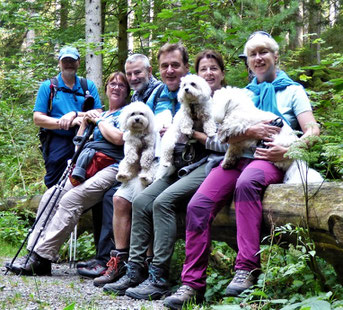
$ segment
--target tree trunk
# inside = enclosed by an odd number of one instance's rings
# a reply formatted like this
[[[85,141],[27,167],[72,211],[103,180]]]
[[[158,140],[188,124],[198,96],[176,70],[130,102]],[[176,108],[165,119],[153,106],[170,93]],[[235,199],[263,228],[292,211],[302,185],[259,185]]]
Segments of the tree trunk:
[[[86,30],[86,42],[87,46],[86,63],[86,74],[87,78],[93,81],[98,89],[99,91],[102,87],[102,54],[100,53],[101,49],[101,34],[102,29],[101,16],[101,0],[86,0],[85,3]]]
[[[311,56],[311,62],[314,63],[319,63],[320,61],[320,44],[318,43],[312,43],[315,39],[319,38],[321,31],[321,5],[314,0],[310,0],[308,6],[308,12],[309,16],[308,23],[308,33],[311,35],[310,40],[310,46],[312,51]]]
[[[128,56],[128,39],[127,35],[128,25],[128,15],[127,17],[128,4],[127,0],[119,0],[118,3],[118,12],[119,10],[118,19],[119,26],[118,37],[118,70],[124,72],[125,72],[125,62]]]
[[[68,25],[68,0],[60,0],[60,29],[62,30],[67,29]]]
[[[296,31],[295,35],[294,40],[291,41],[291,49],[294,49],[299,47],[303,47],[304,24],[304,5],[303,1],[299,1],[299,8],[296,12]]]

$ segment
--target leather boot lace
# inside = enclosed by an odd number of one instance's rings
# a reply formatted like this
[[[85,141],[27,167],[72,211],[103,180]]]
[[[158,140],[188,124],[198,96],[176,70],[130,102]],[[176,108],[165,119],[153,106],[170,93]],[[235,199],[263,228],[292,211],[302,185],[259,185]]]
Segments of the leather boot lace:
[[[249,271],[243,270],[237,270],[235,275],[234,278],[234,282],[238,283],[242,283],[246,281],[245,280],[249,277],[250,273]]]
[[[108,261],[106,265],[108,268],[105,273],[105,275],[108,275],[112,273],[112,271],[117,271],[118,269],[118,265],[120,261],[120,257],[118,256],[112,256],[109,261]]]
[[[194,295],[194,290],[190,287],[186,285],[182,285],[174,294],[174,295],[179,296],[184,296],[182,295],[186,294],[190,296]]]

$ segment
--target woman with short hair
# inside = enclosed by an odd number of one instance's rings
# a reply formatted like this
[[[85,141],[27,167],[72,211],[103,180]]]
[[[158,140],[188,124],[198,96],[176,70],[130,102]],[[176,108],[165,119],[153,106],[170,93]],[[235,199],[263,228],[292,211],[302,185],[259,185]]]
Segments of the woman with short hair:
[[[211,239],[210,234],[211,225],[215,217],[222,207],[234,199],[236,216],[238,252],[235,267],[236,273],[226,290],[226,295],[236,296],[254,284],[260,271],[260,237],[262,217],[262,199],[264,191],[269,184],[282,183],[284,172],[277,168],[273,163],[284,158],[288,148],[273,144],[271,136],[281,129],[262,122],[250,127],[244,134],[230,138],[228,142],[241,141],[245,139],[255,139],[267,141],[268,148],[257,148],[255,155],[247,150],[232,169],[225,170],[220,166],[212,169],[210,173],[192,198],[187,208],[186,231],[186,257],[182,273],[182,285],[175,294],[165,299],[164,305],[172,309],[181,309],[183,304],[193,299],[202,301],[206,288],[206,272]],[[244,49],[249,67],[255,75],[253,81],[246,87],[256,106],[265,111],[276,111],[296,130],[301,129],[303,133],[301,140],[313,135],[319,135],[319,129],[314,118],[310,102],[302,86],[292,80],[282,71],[278,69],[279,47],[276,41],[266,32],[259,31],[252,34],[247,41]]]

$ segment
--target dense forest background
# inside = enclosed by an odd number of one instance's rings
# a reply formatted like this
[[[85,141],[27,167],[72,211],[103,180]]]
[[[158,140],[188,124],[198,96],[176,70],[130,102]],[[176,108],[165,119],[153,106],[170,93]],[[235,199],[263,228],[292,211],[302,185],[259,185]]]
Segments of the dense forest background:
[[[37,128],[32,123],[32,109],[40,82],[55,75],[58,71],[56,54],[63,44],[72,44],[82,52],[82,64],[78,74],[95,80],[103,97],[103,80],[114,70],[123,70],[123,64],[128,54],[138,52],[149,56],[153,64],[154,74],[158,77],[156,54],[162,43],[181,41],[188,49],[192,62],[196,53],[206,48],[216,49],[224,55],[226,66],[226,80],[228,84],[241,87],[247,85],[247,72],[244,64],[238,57],[249,34],[257,30],[269,31],[281,45],[281,68],[306,87],[314,106],[316,117],[322,127],[322,142],[316,145],[317,158],[313,164],[328,179],[341,179],[343,174],[342,121],[343,108],[342,97],[343,81],[342,77],[343,59],[342,51],[343,33],[342,0],[306,0],[300,1],[286,0],[282,1],[270,0],[142,0],[118,1],[92,0],[60,0],[50,1],[42,0],[12,1],[0,0],[0,154],[0,198],[38,193],[44,190],[42,178],[44,174],[43,162],[38,148]]]
[[[132,53],[144,53],[151,59],[154,74],[159,78],[156,57],[159,47],[166,42],[182,42],[189,50],[191,65],[197,52],[207,48],[217,49],[224,57],[226,68],[226,83],[243,88],[248,83],[248,75],[244,62],[239,58],[248,35],[257,30],[270,32],[280,45],[280,67],[294,79],[303,84],[311,99],[316,119],[321,124],[321,138],[306,158],[328,181],[343,180],[343,29],[342,0],[124,0],[26,0],[0,0],[0,202],[8,197],[40,194],[44,192],[44,164],[39,150],[38,129],[32,122],[32,112],[39,83],[58,74],[57,57],[59,49],[67,43],[78,48],[82,55],[79,75],[92,79],[98,87],[100,95],[104,100],[103,82],[110,73],[116,70],[122,70],[127,56]],[[258,282],[258,288],[243,299],[224,299],[227,309],[281,309],[285,310],[296,309],[343,309],[343,290],[333,269],[324,261],[317,258],[312,241],[301,227],[286,226],[272,232],[271,239],[286,232],[296,236],[297,244],[286,249],[272,245],[262,248],[262,259],[265,278]],[[214,300],[222,297],[225,287],[230,279],[235,253],[223,243],[216,243],[211,260],[221,252],[219,262],[225,262],[224,267],[210,265],[208,273],[206,300]],[[16,247],[23,238],[27,224],[14,213],[0,213],[0,247],[7,245],[11,239]],[[174,258],[177,262],[172,268],[182,266],[184,249],[177,244]],[[310,264],[317,260],[320,276]],[[180,269],[170,273],[179,279]],[[84,242],[78,249],[88,249]],[[91,254],[86,250],[85,258]]]

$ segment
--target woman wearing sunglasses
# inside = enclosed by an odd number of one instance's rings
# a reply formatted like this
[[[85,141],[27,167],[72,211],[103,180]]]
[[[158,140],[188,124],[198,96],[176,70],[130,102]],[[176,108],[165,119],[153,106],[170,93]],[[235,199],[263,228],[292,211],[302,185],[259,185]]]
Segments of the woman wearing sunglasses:
[[[270,136],[281,129],[266,122],[262,122],[249,128],[244,135],[237,136],[230,138],[228,142],[241,141],[248,138],[261,139],[267,141],[268,148],[257,148],[255,155],[245,152],[233,169],[224,170],[220,165],[212,170],[192,198],[187,208],[186,231],[186,258],[182,273],[182,285],[175,294],[165,299],[164,305],[172,309],[181,309],[183,304],[193,299],[202,301],[206,287],[206,272],[211,238],[210,231],[213,220],[223,206],[234,199],[236,216],[238,252],[235,265],[235,276],[228,286],[225,293],[229,296],[237,296],[245,290],[255,284],[261,269],[259,252],[260,248],[260,234],[262,218],[262,198],[265,190],[269,184],[282,183],[284,172],[279,169],[272,163],[283,158],[288,149],[274,144]],[[258,31],[251,35],[245,45],[244,52],[250,70],[254,73],[255,77],[246,88],[258,108],[280,115],[295,130],[300,130],[304,133],[301,138],[306,140],[311,135],[319,135],[319,129],[314,118],[309,100],[302,86],[292,80],[282,71],[278,69],[279,47],[276,41],[266,32]]]

